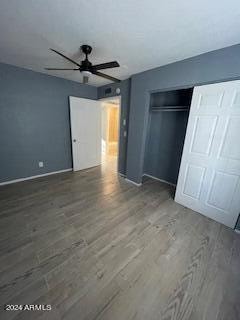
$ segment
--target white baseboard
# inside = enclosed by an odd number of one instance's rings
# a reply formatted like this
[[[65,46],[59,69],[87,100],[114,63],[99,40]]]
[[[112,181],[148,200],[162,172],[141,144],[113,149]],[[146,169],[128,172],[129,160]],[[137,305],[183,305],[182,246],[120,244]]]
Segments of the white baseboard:
[[[65,172],[72,171],[73,169],[74,168],[69,168],[67,169],[61,170],[47,173],[36,175],[24,178],[21,178],[13,180],[2,182],[0,182],[0,186],[6,185],[10,184],[24,181],[38,178],[51,175]]]
[[[156,180],[170,185],[176,187],[176,184],[171,183],[165,180],[161,179],[158,178],[148,174],[144,174],[142,175]]]
[[[133,184],[136,186],[138,186],[138,187],[142,185],[142,183],[137,183],[129,179],[125,178],[125,181]]]
[[[126,175],[119,172],[118,171],[118,175],[124,178],[126,177]]]

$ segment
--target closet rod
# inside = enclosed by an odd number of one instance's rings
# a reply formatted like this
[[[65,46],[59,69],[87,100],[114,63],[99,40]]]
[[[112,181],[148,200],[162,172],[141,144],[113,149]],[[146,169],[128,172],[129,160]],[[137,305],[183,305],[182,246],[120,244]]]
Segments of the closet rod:
[[[165,108],[157,108],[159,109],[155,108],[157,109],[151,109],[152,112],[178,112],[185,111],[189,111],[189,109],[183,108],[174,108],[176,109],[172,108],[169,109]]]

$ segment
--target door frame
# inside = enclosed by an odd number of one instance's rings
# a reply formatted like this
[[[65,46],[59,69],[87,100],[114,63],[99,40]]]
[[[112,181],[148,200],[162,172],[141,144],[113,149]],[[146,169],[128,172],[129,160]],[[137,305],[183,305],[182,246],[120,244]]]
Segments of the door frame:
[[[119,174],[119,169],[120,165],[119,162],[120,162],[119,158],[120,160],[119,154],[120,156],[120,144],[121,128],[121,110],[122,112],[121,103],[121,95],[115,95],[117,96],[105,97],[97,100],[104,103],[105,102],[110,101],[117,98],[119,102],[119,117],[118,122],[119,120],[118,137],[118,146],[117,151],[118,149],[117,156],[117,171]]]

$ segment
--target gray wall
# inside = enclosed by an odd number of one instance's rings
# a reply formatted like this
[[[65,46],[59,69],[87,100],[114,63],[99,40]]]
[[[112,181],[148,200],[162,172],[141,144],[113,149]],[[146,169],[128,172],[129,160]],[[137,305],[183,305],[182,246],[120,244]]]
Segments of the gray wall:
[[[144,173],[166,181],[176,185],[178,175],[186,130],[188,117],[188,111],[183,112],[154,112],[150,114],[145,156],[144,169]]]
[[[97,99],[97,88],[31,71],[0,63],[0,182],[41,174],[73,167],[72,166],[69,112],[68,96],[71,95],[86,98]],[[44,161],[44,168],[38,168],[38,161]]]
[[[188,59],[134,75],[131,77],[131,90],[130,107],[129,126],[127,156],[127,165],[126,172],[127,178],[137,183],[141,182],[142,178],[144,162],[145,144],[147,131],[150,99],[150,93],[153,91],[164,90],[176,88],[191,87],[198,85],[219,81],[231,80],[240,78],[240,44],[230,47],[204,54]]]
[[[120,88],[121,92],[120,94],[121,96],[121,108],[120,125],[119,150],[118,169],[121,174],[125,175],[126,173],[126,168],[127,146],[127,137],[124,137],[124,131],[128,131],[128,119],[129,115],[130,93],[131,81],[132,80],[128,79],[118,83],[114,83],[100,87],[98,89],[98,97],[99,99],[111,97],[116,96],[116,88]],[[106,95],[105,90],[110,88],[111,89],[111,93]],[[123,119],[126,119],[126,126],[123,125]]]

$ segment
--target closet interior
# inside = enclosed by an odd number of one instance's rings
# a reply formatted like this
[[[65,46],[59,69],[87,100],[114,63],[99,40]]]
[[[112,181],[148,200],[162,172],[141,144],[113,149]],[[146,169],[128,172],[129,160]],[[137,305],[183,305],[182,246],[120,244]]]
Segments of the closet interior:
[[[193,88],[185,89],[161,92],[156,92],[151,94],[147,135],[145,151],[144,166],[144,175],[153,177],[175,185],[177,182],[186,131],[193,90]]]

